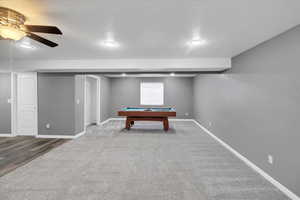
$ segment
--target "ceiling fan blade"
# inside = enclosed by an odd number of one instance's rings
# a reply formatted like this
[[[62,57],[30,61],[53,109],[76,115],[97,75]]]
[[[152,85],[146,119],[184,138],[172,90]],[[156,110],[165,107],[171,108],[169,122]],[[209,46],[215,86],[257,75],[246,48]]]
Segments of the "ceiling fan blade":
[[[48,26],[32,25],[25,25],[25,26],[27,30],[27,31],[32,32],[37,32],[51,34],[58,34],[62,35],[62,33],[57,27],[53,26]]]
[[[27,33],[27,37],[28,37],[45,45],[50,47],[54,47],[58,46],[58,44],[46,39],[39,36],[35,34],[31,33]]]

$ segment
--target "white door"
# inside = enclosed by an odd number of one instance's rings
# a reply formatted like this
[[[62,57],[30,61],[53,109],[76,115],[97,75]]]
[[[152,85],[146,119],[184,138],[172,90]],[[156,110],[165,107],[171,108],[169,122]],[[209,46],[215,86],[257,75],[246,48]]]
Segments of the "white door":
[[[17,76],[17,135],[37,135],[37,74],[35,73],[18,73]]]

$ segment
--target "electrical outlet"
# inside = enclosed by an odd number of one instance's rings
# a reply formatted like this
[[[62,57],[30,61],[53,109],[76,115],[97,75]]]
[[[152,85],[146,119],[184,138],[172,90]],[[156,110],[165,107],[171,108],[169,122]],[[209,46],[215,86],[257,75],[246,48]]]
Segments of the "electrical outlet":
[[[46,128],[49,129],[50,129],[50,124],[48,124],[50,123],[46,124]]]
[[[185,113],[185,116],[189,116],[189,113]]]
[[[7,103],[10,104],[11,104],[11,99],[9,99],[11,98],[7,99]]]
[[[212,126],[212,122],[209,122],[209,126],[211,127]]]
[[[77,104],[80,104],[80,100],[78,98],[76,101]]]
[[[274,161],[273,156],[272,155],[268,155],[268,163],[272,165],[273,165]]]

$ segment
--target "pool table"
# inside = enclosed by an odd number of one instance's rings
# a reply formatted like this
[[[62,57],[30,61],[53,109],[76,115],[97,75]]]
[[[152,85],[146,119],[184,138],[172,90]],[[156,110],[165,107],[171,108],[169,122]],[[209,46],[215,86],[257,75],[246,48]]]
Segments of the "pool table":
[[[168,117],[176,117],[176,112],[174,108],[158,107],[147,108],[139,107],[127,107],[118,112],[119,117],[120,116],[125,116],[126,118],[126,129],[128,129],[128,130],[133,126],[135,121],[159,121],[163,122],[164,130],[167,131],[169,130],[169,124]]]

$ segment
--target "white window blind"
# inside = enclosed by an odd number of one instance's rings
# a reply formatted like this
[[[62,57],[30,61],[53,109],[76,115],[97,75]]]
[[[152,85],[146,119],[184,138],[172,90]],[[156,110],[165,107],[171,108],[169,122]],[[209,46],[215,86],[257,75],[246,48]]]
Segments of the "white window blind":
[[[141,105],[163,105],[164,103],[164,84],[159,82],[141,82],[140,89],[140,101]]]

